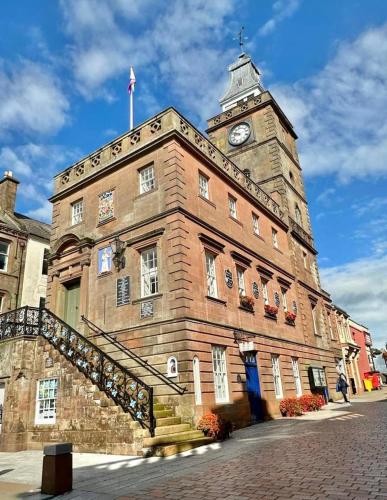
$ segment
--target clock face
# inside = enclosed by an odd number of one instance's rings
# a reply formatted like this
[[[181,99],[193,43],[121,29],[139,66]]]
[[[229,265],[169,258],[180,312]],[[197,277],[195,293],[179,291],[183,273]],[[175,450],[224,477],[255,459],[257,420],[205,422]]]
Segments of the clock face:
[[[250,134],[250,128],[249,124],[244,122],[245,123],[240,123],[234,126],[231,130],[229,134],[229,141],[231,145],[235,146],[239,145],[243,143],[249,138]]]

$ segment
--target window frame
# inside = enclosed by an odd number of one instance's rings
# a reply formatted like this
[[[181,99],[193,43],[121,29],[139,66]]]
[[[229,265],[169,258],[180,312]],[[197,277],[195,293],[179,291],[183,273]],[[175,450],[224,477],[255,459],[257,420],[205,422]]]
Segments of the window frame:
[[[3,306],[5,299],[5,295],[2,293],[0,293],[0,315],[2,312]]]
[[[140,282],[141,298],[151,297],[158,294],[160,287],[159,279],[158,256],[158,249],[156,244],[151,246],[147,247],[140,250]],[[151,253],[149,252],[153,252],[152,262],[156,265],[145,270],[147,264],[143,258]],[[146,277],[147,275],[149,279],[149,283],[147,283]],[[151,291],[154,285],[155,291]],[[150,293],[144,293],[149,289]],[[152,282],[153,278],[155,280]]]
[[[245,273],[245,269],[239,266],[236,266],[237,281],[238,287],[238,291],[239,297],[244,297],[248,294],[246,294]]]
[[[156,178],[154,164],[153,164],[143,167],[138,170],[139,178],[139,189],[140,195],[146,194],[156,189]],[[143,178],[144,174],[149,171],[150,171],[152,172],[152,176],[148,176],[147,178]],[[150,183],[150,187],[146,188],[145,187]]]
[[[199,356],[195,355],[192,362],[193,368],[193,377],[194,387],[195,405],[198,405],[197,406],[202,404],[202,397],[201,382],[200,363]]]
[[[319,336],[320,336],[320,334],[317,328],[317,319],[316,315],[317,303],[315,303],[311,302],[312,321],[313,325],[313,329],[314,335]]]
[[[252,220],[253,234],[257,236],[260,236],[259,217],[260,216],[256,215],[253,211],[252,216]]]
[[[9,258],[11,243],[10,241],[4,239],[0,239],[0,243],[2,243],[6,245],[6,253],[2,252],[0,252],[0,255],[3,255],[4,257],[4,261],[5,265],[3,269],[0,268],[0,272],[8,273],[8,266]]]
[[[57,404],[56,404],[58,396],[59,382],[58,377],[49,377],[47,378],[39,379],[37,382],[36,394],[35,411],[35,425],[52,425],[56,423]],[[56,382],[54,390],[55,390],[55,397],[39,397],[40,393],[40,384],[45,382],[49,382],[54,381]],[[50,401],[52,400],[54,401],[53,409],[50,409],[49,412],[52,411],[51,417],[47,418],[42,417],[40,413],[40,401]],[[46,390],[48,391],[53,390],[49,387],[45,388],[43,386],[42,390]]]
[[[288,312],[288,308],[287,299],[286,295],[288,291],[288,289],[281,287],[281,298],[283,309],[285,313]]]
[[[71,203],[71,224],[72,226],[83,223],[84,207],[84,202],[83,198],[81,198]],[[80,206],[81,210],[76,211],[76,208]],[[77,217],[80,217],[78,221]]]
[[[272,243],[274,248],[279,249],[278,235],[278,231],[273,227],[272,228]]]
[[[296,396],[299,397],[303,395],[302,383],[299,368],[298,358],[294,357],[291,357],[291,359],[293,375],[295,382],[296,392]]]
[[[303,261],[304,269],[308,270],[308,254],[304,251],[302,251],[303,255]]]
[[[209,177],[201,172],[199,170],[199,196],[200,196],[205,199],[208,200],[210,199],[209,194]],[[201,181],[204,180],[205,184],[203,185]],[[202,189],[205,188],[204,190]]]
[[[237,199],[233,196],[229,194],[228,197],[228,202],[229,216],[234,219],[236,220],[238,219],[237,215]]]
[[[262,296],[263,298],[264,305],[268,305],[270,304],[269,295],[268,286],[267,286],[269,282],[267,279],[261,277]]]
[[[301,210],[298,204],[296,202],[295,205],[295,219],[298,225],[302,226],[302,215]]]
[[[271,359],[273,376],[273,380],[274,388],[276,399],[282,399],[283,397],[283,390],[281,377],[280,362],[280,356],[276,354],[271,354]]]
[[[226,351],[226,347],[217,345],[212,345],[212,367],[214,382],[214,387],[215,403],[229,403],[229,392],[228,381],[227,366]],[[216,356],[216,353],[220,354],[220,356]],[[216,370],[219,366],[220,370]]]
[[[209,250],[205,249],[205,261],[206,279],[207,295],[208,297],[217,298],[219,297],[217,281],[216,266],[216,257],[218,256]],[[213,286],[215,293],[210,293]],[[211,264],[209,267],[209,260],[211,260]],[[212,280],[211,282],[210,284],[210,280]]]

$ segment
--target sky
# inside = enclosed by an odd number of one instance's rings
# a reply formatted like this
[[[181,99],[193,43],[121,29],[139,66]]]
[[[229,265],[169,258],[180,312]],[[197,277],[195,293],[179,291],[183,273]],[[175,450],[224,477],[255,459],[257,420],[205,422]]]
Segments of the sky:
[[[130,64],[135,68],[137,83],[135,95],[135,125],[169,106],[174,106],[199,128],[205,131],[206,119],[220,112],[218,101],[224,93],[228,77],[227,68],[239,54],[239,46],[234,37],[243,24],[247,38],[245,48],[261,70],[264,86],[271,91],[295,127],[310,209],[323,287],[331,293],[333,300],[372,332],[375,346],[383,346],[387,339],[387,2],[382,0],[189,0],[22,0],[3,0],[0,29],[0,171],[12,170],[20,182],[17,210],[41,220],[50,221],[51,209],[47,199],[52,193],[52,177],[58,172],[128,129],[128,75]]]

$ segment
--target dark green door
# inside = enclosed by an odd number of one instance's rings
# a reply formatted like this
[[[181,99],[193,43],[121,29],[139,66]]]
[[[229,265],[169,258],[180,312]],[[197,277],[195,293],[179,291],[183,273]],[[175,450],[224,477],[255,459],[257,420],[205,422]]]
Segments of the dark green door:
[[[64,317],[64,321],[69,325],[74,328],[76,328],[79,321],[79,310],[80,288],[80,281],[73,283],[65,286],[65,296]]]

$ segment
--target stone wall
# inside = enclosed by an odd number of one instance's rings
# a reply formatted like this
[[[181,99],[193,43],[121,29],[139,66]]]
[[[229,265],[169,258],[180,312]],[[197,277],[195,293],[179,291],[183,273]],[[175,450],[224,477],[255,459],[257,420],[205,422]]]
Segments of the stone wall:
[[[0,443],[0,451],[17,451],[33,449],[42,449],[47,443],[72,442],[76,452],[92,452],[133,455],[141,451],[143,431],[136,422],[94,385],[58,352],[42,338],[34,339],[19,338],[12,341],[0,343],[0,352],[6,353],[12,360],[12,367],[8,372],[9,376],[6,380],[3,422]],[[36,394],[38,380],[45,378],[58,378],[58,390],[56,423],[51,425],[35,425]]]

